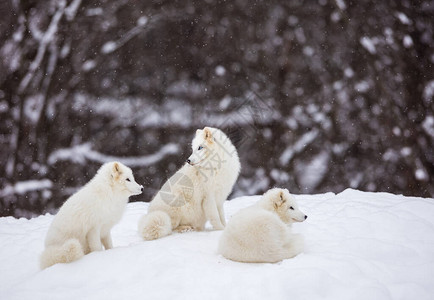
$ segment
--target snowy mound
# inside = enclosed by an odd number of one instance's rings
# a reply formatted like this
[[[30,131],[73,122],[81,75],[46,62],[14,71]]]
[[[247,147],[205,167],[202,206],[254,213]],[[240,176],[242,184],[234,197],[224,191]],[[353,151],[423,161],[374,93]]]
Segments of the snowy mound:
[[[246,264],[229,261],[215,253],[221,231],[195,232],[176,234],[159,240],[145,242],[138,237],[136,229],[138,218],[147,211],[147,203],[130,203],[122,220],[112,231],[115,249],[91,254],[76,262],[70,264],[56,265],[43,271],[38,269],[38,257],[43,248],[43,240],[53,216],[47,215],[30,220],[9,218],[0,218],[0,299],[271,299],[432,299],[434,292],[434,199],[413,198],[381,193],[367,193],[351,190],[347,190],[337,195],[329,194],[308,196],[304,195],[297,196],[300,207],[309,217],[305,223],[294,224],[294,231],[304,234],[306,245],[305,252],[297,257],[275,264]],[[227,218],[258,200],[258,196],[237,198],[225,204]]]

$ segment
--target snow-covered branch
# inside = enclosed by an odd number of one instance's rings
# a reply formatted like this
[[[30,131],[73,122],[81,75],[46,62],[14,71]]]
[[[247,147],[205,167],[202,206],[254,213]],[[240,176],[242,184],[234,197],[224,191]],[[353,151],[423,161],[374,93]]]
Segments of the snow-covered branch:
[[[80,7],[82,0],[73,0],[69,6],[65,8],[65,14],[68,21],[72,21],[75,17],[77,13],[79,7]]]
[[[281,155],[279,160],[282,166],[286,165],[291,161],[295,154],[299,153],[302,151],[315,140],[316,137],[318,136],[319,132],[318,130],[313,130],[309,132],[308,132],[301,136],[299,140],[293,145],[287,147]]]
[[[53,184],[49,179],[44,179],[42,180],[30,180],[26,181],[18,182],[13,185],[8,185],[2,190],[0,190],[0,197],[5,197],[9,195],[15,194],[19,194],[22,195],[32,191],[38,191],[52,188]]]
[[[126,43],[134,37],[139,34],[146,25],[148,21],[147,17],[143,16],[138,19],[137,24],[136,26],[131,29],[119,39],[115,41],[109,41],[104,44],[101,49],[101,53],[106,54],[112,53],[113,52],[124,45]]]
[[[175,144],[171,143],[165,145],[158,151],[152,154],[143,156],[133,157],[117,157],[103,154],[92,149],[90,143],[85,143],[71,148],[61,149],[57,150],[50,154],[47,162],[52,165],[59,161],[70,161],[81,164],[85,164],[88,161],[92,161],[100,163],[104,163],[112,161],[118,161],[130,167],[146,167],[161,161],[165,156],[177,153],[179,150],[179,146]]]
[[[23,93],[33,78],[37,69],[39,69],[46,52],[48,46],[53,40],[58,30],[58,25],[63,15],[65,10],[66,2],[61,0],[58,5],[58,9],[52,18],[47,30],[43,35],[40,41],[37,53],[34,59],[30,65],[28,70],[26,74],[20,83],[18,89],[18,93]]]

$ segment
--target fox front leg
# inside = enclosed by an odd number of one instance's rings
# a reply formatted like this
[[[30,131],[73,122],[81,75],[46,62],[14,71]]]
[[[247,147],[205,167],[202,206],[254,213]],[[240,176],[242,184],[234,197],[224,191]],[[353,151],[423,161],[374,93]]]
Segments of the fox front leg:
[[[221,222],[223,226],[226,226],[225,214],[224,212],[223,203],[218,203],[220,204],[217,204],[218,211],[220,219]]]
[[[89,231],[87,235],[87,239],[89,246],[91,252],[96,251],[100,251],[102,250],[102,246],[100,234],[100,228],[94,227]]]
[[[108,233],[101,237],[101,240],[103,245],[105,249],[105,250],[112,249],[113,247],[113,245],[111,235],[109,231]]]
[[[221,221],[219,213],[216,202],[214,201],[214,197],[205,197],[203,204],[203,207],[206,218],[209,220],[215,230],[223,230],[224,226]]]

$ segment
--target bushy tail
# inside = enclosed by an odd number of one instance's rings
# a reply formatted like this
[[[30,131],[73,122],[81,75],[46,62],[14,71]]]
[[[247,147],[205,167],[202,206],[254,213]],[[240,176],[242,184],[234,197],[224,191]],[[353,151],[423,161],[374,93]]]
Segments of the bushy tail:
[[[40,263],[41,269],[44,269],[58,263],[67,263],[75,261],[84,256],[84,252],[80,243],[77,239],[68,239],[63,245],[59,246],[49,246],[45,249],[40,258]]]
[[[138,227],[138,231],[140,236],[145,240],[152,240],[160,238],[171,234],[172,230],[172,225],[170,217],[168,214],[162,211],[155,211],[149,213],[145,215],[139,220]]]

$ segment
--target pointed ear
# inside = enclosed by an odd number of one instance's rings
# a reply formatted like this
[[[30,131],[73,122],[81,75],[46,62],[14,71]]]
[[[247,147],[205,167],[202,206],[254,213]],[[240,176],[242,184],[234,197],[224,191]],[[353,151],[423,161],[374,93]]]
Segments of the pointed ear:
[[[277,209],[281,206],[286,202],[286,198],[285,200],[283,191],[279,191],[279,192],[276,198],[274,199],[273,204],[275,209]]]
[[[286,200],[284,197],[284,191],[280,191],[279,194],[280,199],[283,204],[284,202],[285,204]]]
[[[117,179],[122,173],[121,168],[118,162],[114,162],[112,170],[112,176]]]
[[[212,142],[212,133],[209,127],[205,127],[204,129],[205,139],[206,141],[211,142]]]
[[[203,131],[201,129],[197,129],[196,132],[196,136],[201,135],[199,134]]]

